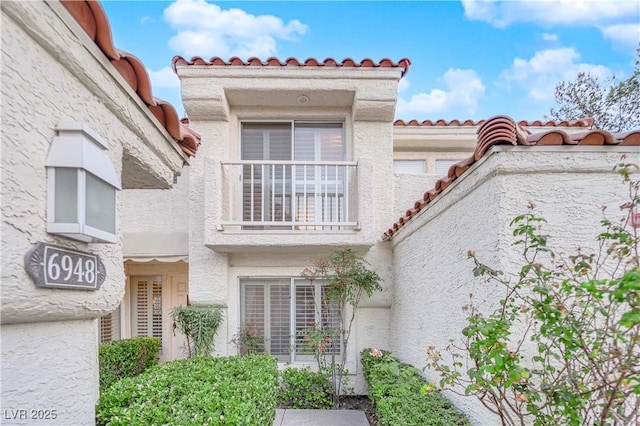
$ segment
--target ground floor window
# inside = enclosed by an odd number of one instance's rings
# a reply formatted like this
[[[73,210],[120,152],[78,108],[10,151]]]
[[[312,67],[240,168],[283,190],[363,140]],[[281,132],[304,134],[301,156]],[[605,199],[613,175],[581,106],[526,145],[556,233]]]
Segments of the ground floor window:
[[[313,328],[319,328],[337,337],[325,342],[325,354],[340,353],[339,335],[340,311],[339,305],[327,297],[326,289],[321,280],[312,281],[298,278],[244,278],[240,280],[241,327],[252,329],[253,334],[264,336],[264,350],[284,362],[305,361],[313,360],[313,351],[306,336],[308,331]]]
[[[116,340],[120,340],[121,335],[120,330],[120,306],[115,311],[100,318],[99,323],[100,343],[104,343],[109,342]]]

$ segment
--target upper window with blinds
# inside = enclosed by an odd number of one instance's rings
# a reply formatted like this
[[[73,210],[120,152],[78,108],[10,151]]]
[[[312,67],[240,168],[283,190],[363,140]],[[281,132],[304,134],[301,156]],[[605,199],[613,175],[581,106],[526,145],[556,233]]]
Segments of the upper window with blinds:
[[[345,152],[343,123],[337,122],[303,122],[294,121],[290,122],[248,122],[242,123],[241,141],[241,160],[283,160],[306,161],[345,161]]]
[[[427,170],[425,160],[394,160],[394,173],[399,174],[425,174]]]
[[[343,122],[331,122],[287,121],[283,122],[243,122],[241,126],[241,154],[242,210],[242,229],[261,229],[340,230],[352,225],[349,218],[349,199],[348,188],[350,176],[355,176],[355,165],[345,161],[346,153]]]

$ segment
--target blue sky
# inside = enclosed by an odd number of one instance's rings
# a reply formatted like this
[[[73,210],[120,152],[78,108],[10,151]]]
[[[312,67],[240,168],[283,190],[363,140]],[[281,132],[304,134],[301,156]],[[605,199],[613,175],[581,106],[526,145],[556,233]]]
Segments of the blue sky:
[[[140,57],[151,74],[154,95],[170,102],[182,113],[178,79],[170,69],[173,55],[192,56],[229,58],[236,55],[245,60],[254,55],[262,59],[274,56],[282,60],[293,56],[301,60],[311,57],[321,60],[330,57],[340,61],[345,58],[378,60],[387,58],[397,61],[405,57],[411,60],[409,72],[401,82],[396,117],[404,119],[482,119],[498,114],[507,114],[518,120],[542,119],[553,104],[553,89],[560,80],[573,79],[578,72],[586,71],[606,79],[613,73],[622,79],[632,72],[636,49],[640,42],[640,2],[615,0],[462,1],[366,1],[350,2],[328,1],[302,1],[274,2],[179,0],[173,2],[151,1],[106,1],[102,3],[111,24],[116,47]]]

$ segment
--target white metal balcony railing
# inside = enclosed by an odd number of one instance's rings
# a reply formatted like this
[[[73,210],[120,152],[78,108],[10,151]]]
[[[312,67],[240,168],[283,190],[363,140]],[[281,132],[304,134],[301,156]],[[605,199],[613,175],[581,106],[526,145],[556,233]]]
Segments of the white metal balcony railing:
[[[222,162],[223,175],[228,181],[223,185],[231,191],[230,205],[227,210],[231,218],[220,221],[224,229],[238,227],[244,230],[347,230],[357,228],[355,201],[355,195],[357,184],[356,162],[338,161],[331,162],[309,161],[266,161],[245,160]]]

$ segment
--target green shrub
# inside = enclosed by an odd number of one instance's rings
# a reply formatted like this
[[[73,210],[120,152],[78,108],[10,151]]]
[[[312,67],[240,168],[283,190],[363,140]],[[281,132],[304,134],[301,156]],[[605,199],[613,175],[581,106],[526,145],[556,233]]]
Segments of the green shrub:
[[[269,356],[255,355],[243,357],[197,357],[169,362],[156,366],[136,377],[124,379],[112,385],[101,397],[96,410],[96,425],[105,425],[268,425],[274,424],[278,385],[277,359]]]
[[[456,426],[469,425],[469,420],[432,386],[427,382],[418,369],[408,364],[399,362],[397,358],[388,352],[384,351],[366,349],[361,352],[363,371],[369,390],[369,397],[374,404],[380,425],[407,425]]]
[[[251,323],[243,323],[239,329],[236,335],[233,336],[230,343],[235,344],[238,349],[239,355],[243,355],[266,354],[264,334],[256,327]]]
[[[100,386],[100,392],[104,391],[114,382],[127,377],[132,377],[138,375],[150,367],[158,363],[158,353],[161,346],[161,340],[151,337],[137,337],[133,338],[111,342],[100,345],[99,352]]]
[[[280,405],[287,408],[302,409],[327,409],[333,407],[333,394],[332,385],[328,377],[324,374],[320,372],[312,372],[309,367],[300,369],[296,368],[287,368],[281,372],[282,382],[278,400]]]
[[[224,319],[220,307],[209,305],[190,305],[188,306],[179,306],[173,309],[170,313],[174,320],[176,327],[185,335],[187,344],[185,350],[187,357],[198,356],[206,356],[210,355],[214,348],[215,338],[219,327]]]

